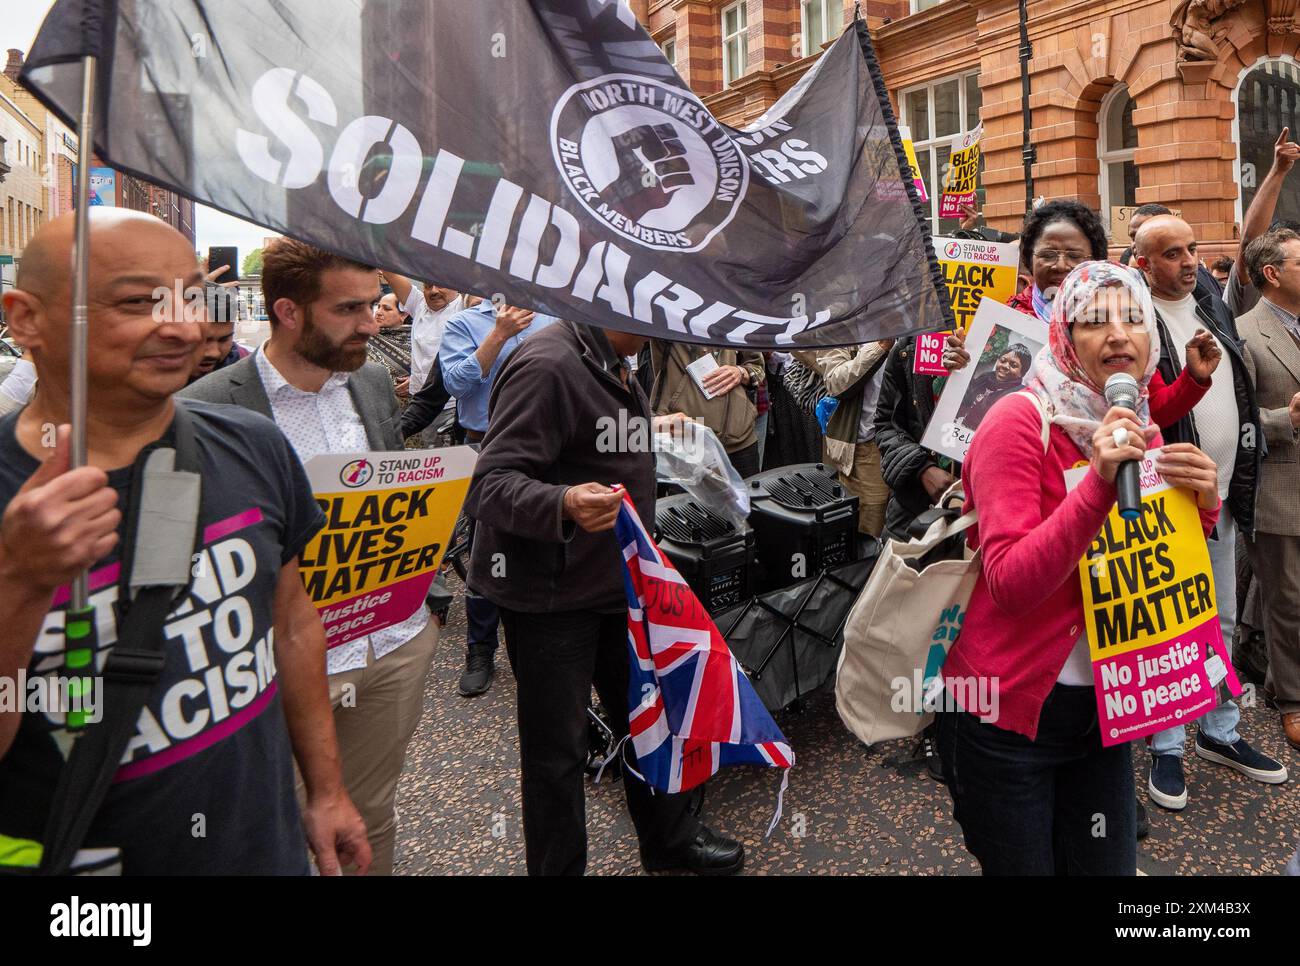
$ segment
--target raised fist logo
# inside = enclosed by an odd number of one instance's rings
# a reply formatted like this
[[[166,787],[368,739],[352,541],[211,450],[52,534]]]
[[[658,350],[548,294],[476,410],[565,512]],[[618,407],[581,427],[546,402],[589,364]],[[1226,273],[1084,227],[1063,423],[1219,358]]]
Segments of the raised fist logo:
[[[613,138],[619,173],[609,189],[629,216],[639,220],[648,212],[666,206],[673,191],[695,184],[684,146],[675,127],[670,123],[637,125]]]
[[[690,121],[690,105],[707,117],[705,106],[677,84],[665,84],[640,75],[611,74],[589,79],[568,89],[556,104],[551,116],[551,147],[557,169],[575,198],[591,215],[627,239],[644,246],[667,251],[694,251],[702,247],[735,216],[748,184],[749,168],[740,149],[727,132]]]

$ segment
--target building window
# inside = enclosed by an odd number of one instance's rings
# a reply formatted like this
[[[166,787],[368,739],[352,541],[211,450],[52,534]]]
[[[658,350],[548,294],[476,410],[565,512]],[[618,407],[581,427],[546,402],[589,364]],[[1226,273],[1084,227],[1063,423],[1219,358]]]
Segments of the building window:
[[[729,86],[746,72],[747,64],[747,18],[744,0],[724,8],[721,15],[723,54],[723,87]]]
[[[946,234],[960,227],[959,219],[939,219],[938,214],[944,174],[955,141],[979,126],[982,101],[978,71],[967,74],[943,79],[924,86],[905,90],[898,95],[903,124],[909,127],[929,199],[932,234]],[[981,179],[977,181],[976,196],[977,206],[983,207],[985,192]]]
[[[1292,141],[1296,139],[1300,124],[1300,68],[1290,57],[1258,62],[1241,76],[1236,95],[1237,111],[1233,129],[1238,149],[1238,183],[1241,187],[1237,216],[1239,223],[1254,197],[1256,189],[1271,168],[1275,142],[1283,127],[1290,127]],[[1278,219],[1300,220],[1300,182],[1290,177],[1283,182],[1275,214]]]
[[[1113,207],[1135,206],[1138,177],[1134,156],[1137,145],[1137,133],[1133,121],[1134,102],[1126,85],[1121,83],[1114,86],[1102,101],[1098,116],[1099,193],[1103,221],[1109,226]]]
[[[670,39],[665,41],[661,46],[662,53],[670,65],[676,66],[675,39]]]
[[[910,0],[911,6],[911,13],[918,13],[932,8],[939,5],[944,0]]]
[[[839,7],[839,0],[834,3],[829,0],[803,0],[801,7],[801,23],[802,53],[805,57],[818,53],[822,45],[833,37],[832,31],[837,25],[835,16]]]

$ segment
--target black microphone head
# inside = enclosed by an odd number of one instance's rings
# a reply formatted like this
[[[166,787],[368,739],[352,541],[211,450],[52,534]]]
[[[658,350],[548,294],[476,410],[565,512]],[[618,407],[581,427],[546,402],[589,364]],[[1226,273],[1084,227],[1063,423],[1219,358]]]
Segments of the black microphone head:
[[[1135,378],[1128,373],[1118,372],[1113,374],[1107,379],[1104,390],[1105,397],[1109,405],[1116,406],[1136,411],[1137,403],[1140,396],[1140,388]]]

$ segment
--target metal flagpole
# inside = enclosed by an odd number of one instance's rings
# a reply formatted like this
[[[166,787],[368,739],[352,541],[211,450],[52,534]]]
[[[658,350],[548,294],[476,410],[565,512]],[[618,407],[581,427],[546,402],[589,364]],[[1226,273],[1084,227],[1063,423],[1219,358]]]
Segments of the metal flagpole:
[[[87,403],[89,225],[89,188],[93,149],[93,129],[96,71],[96,57],[88,55],[82,58],[83,72],[82,104],[80,113],[74,250],[70,352],[70,469],[84,466],[87,461],[86,432]],[[84,571],[73,580],[66,629],[68,638],[89,636],[88,574]],[[73,624],[85,621],[85,634],[76,634]]]

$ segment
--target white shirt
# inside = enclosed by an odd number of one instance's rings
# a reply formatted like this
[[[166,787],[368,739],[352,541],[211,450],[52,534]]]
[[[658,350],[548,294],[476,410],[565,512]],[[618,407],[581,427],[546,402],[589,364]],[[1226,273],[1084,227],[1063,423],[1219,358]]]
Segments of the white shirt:
[[[0,384],[0,415],[26,405],[33,395],[37,375],[34,363],[24,356],[17,361],[7,376]]]
[[[1095,686],[1090,649],[1086,629],[1079,637],[1057,677],[1057,683],[1069,686]]]
[[[349,373],[332,373],[318,392],[303,391],[289,384],[266,356],[264,347],[259,347],[254,356],[259,376],[271,405],[274,420],[289,440],[300,460],[305,464],[313,457],[325,453],[367,452],[370,448],[363,423],[348,389]],[[422,605],[409,619],[373,634],[329,649],[327,653],[327,674],[334,674],[365,667],[372,648],[375,661],[395,650],[424,629],[430,615]]]
[[[1240,421],[1232,371],[1227,354],[1220,343],[1214,339],[1223,357],[1214,374],[1211,387],[1192,411],[1201,448],[1216,463],[1220,499],[1226,499],[1235,464]],[[1196,313],[1196,301],[1190,292],[1179,301],[1169,301],[1153,296],[1152,301],[1165,323],[1181,365],[1186,366],[1186,344],[1199,328],[1207,328]]]
[[[413,395],[423,387],[436,360],[447,321],[465,308],[463,295],[451,300],[442,310],[435,312],[428,307],[423,292],[417,284],[413,283],[406,302],[400,308],[411,317],[411,371],[409,391]]]

